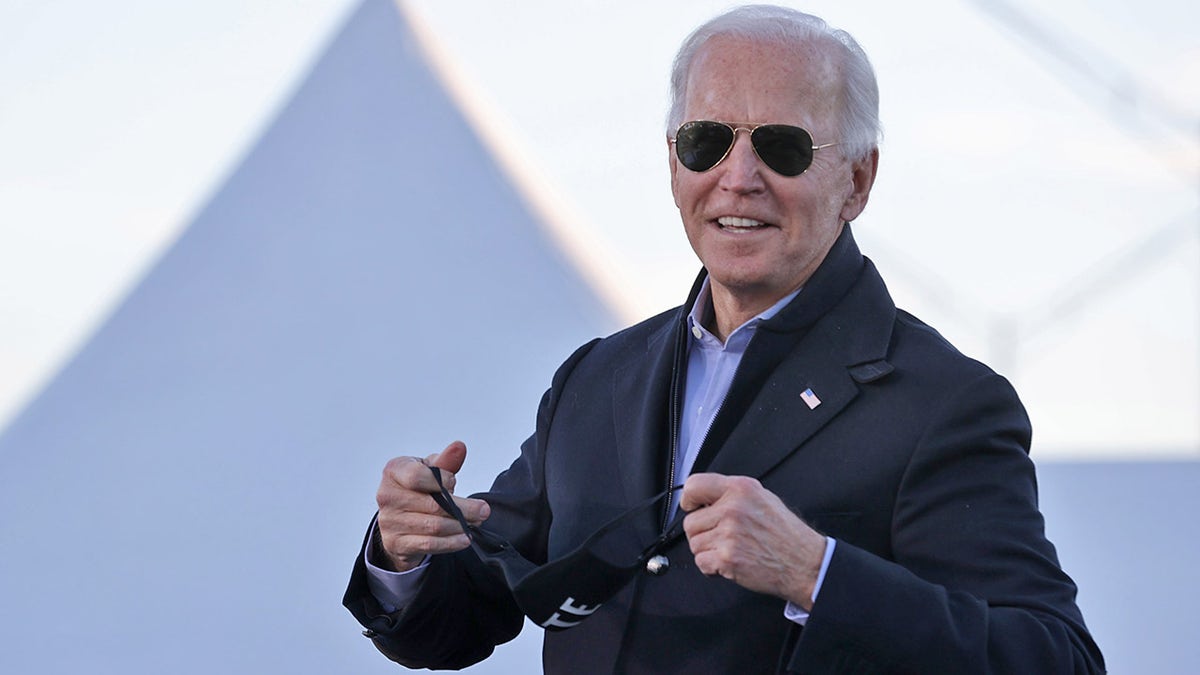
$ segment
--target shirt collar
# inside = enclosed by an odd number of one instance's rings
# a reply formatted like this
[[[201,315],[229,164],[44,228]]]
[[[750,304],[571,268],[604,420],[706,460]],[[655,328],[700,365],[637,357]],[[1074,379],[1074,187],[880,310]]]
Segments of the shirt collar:
[[[698,294],[692,308],[687,317],[688,329],[691,340],[705,342],[715,341],[717,345],[721,344],[720,340],[704,327],[704,318],[712,313],[711,288],[709,276],[705,276]],[[791,302],[801,291],[803,286],[783,297],[773,305],[738,327],[729,336],[725,344],[742,340],[741,334],[745,334],[743,339],[748,340],[753,334],[758,324],[773,317]]]

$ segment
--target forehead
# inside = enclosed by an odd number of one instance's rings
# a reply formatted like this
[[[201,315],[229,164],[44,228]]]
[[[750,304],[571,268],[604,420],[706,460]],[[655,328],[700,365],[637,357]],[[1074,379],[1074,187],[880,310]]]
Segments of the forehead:
[[[708,119],[744,123],[787,123],[810,127],[832,124],[834,111],[838,109],[841,89],[836,58],[827,46],[812,41],[798,45],[771,41],[756,41],[730,36],[718,36],[709,40],[698,52],[689,73],[685,101],[685,119]]]

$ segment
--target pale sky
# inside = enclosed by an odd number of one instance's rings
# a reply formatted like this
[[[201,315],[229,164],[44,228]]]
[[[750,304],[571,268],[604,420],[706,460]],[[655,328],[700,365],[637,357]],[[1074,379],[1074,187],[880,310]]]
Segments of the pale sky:
[[[1200,45],[1200,7],[1185,1],[1012,3],[1032,24],[1001,20],[1003,3],[961,0],[844,3],[825,0],[793,4],[855,34],[879,74],[885,135],[877,187],[855,230],[861,246],[878,264],[899,305],[932,324],[968,354],[983,359],[1014,380],[1035,424],[1035,454],[1042,457],[1200,457]],[[88,3],[80,0],[5,0],[0,12],[0,428],[87,337],[232,170],[356,3],[346,0],[293,0]],[[688,30],[728,5],[722,2],[410,0],[410,10],[423,21],[473,92],[474,110],[504,135],[506,150],[562,208],[564,227],[587,245],[613,284],[624,289],[631,315],[644,316],[681,302],[696,268],[669,195],[663,122],[670,57]]]

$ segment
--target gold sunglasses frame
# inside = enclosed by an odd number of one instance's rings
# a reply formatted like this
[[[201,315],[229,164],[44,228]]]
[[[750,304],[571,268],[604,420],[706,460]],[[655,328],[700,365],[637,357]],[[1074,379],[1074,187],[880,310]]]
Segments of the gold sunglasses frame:
[[[678,160],[677,136],[682,129],[689,124],[704,123],[718,124],[732,130],[733,138],[723,154],[713,165],[702,171],[696,171],[688,167],[679,159],[680,163],[685,169],[698,173],[704,173],[713,169],[720,165],[729,154],[736,143],[738,131],[744,131],[751,135],[751,146],[756,156],[761,162],[775,173],[787,177],[797,177],[804,174],[812,165],[812,161],[799,173],[789,176],[776,170],[760,156],[752,138],[754,131],[761,127],[768,126],[783,126],[802,130],[811,140],[813,137],[812,133],[802,127],[791,125],[776,123],[751,124],[747,123],[733,123],[714,120],[691,120],[681,124],[676,130],[675,135],[669,138],[669,143],[676,147],[676,156]],[[810,148],[814,153],[818,150],[841,144],[839,141],[823,144],[815,144]]]

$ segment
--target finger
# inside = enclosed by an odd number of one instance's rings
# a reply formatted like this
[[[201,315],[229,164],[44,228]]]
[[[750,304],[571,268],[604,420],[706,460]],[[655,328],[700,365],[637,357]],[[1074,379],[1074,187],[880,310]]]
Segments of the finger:
[[[456,496],[452,500],[457,504],[465,519],[472,525],[480,525],[490,517],[490,505],[482,499],[466,498]]]
[[[428,467],[415,458],[402,457],[391,460],[385,468],[383,477],[376,493],[376,502],[381,512],[390,511],[410,511],[431,514],[442,513],[441,508],[432,496],[441,491]]]
[[[383,471],[384,476],[380,488],[380,492],[393,486],[406,490],[427,494],[437,492],[441,489],[429,468],[429,460],[438,456],[431,455],[425,460],[414,457],[397,457],[389,460]],[[452,491],[456,483],[455,473],[443,472],[441,476],[443,484],[448,491]]]
[[[452,496],[453,501],[457,505],[465,520],[472,525],[481,525],[490,515],[490,505],[485,501],[480,499]],[[407,509],[414,512],[421,513],[444,515],[453,519],[453,517],[430,496],[427,502],[423,499],[417,508]]]
[[[718,526],[721,521],[721,515],[718,509],[702,508],[699,507],[694,510],[686,513],[683,523],[685,533],[689,540],[693,540],[701,534],[709,532]]]
[[[720,576],[736,582],[736,576],[735,571],[732,565],[720,551],[714,550],[706,550],[694,555],[694,563],[699,571],[708,576]]]
[[[401,487],[385,479],[375,497],[381,514],[394,514],[411,513],[451,517],[435,500],[433,494]],[[480,499],[452,496],[463,516],[471,525],[481,525],[490,515],[490,505],[485,501]]]
[[[407,566],[412,567],[410,563],[415,562],[425,555],[434,555],[454,552],[470,547],[470,542],[466,535],[461,532],[450,536],[404,535],[390,537],[384,536],[383,547],[390,557],[396,560],[405,562]]]
[[[458,520],[441,512],[432,514],[410,511],[399,511],[386,514],[381,513],[379,517],[380,531],[393,536],[451,537],[456,535],[463,534],[464,530]]]
[[[427,513],[412,511],[393,511],[388,513],[381,512],[378,519],[379,528],[382,535],[387,539],[393,539],[405,537],[449,537],[464,533],[458,521],[442,513]]]
[[[700,473],[691,475],[686,481],[681,493],[680,508],[688,513],[715,503],[724,493],[730,477],[713,473]]]
[[[383,482],[381,488],[390,483],[405,489],[429,492],[430,490],[422,489],[422,484],[430,473],[424,461],[415,457],[404,456],[391,458],[383,468]]]

